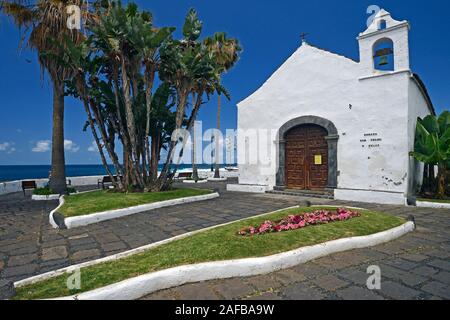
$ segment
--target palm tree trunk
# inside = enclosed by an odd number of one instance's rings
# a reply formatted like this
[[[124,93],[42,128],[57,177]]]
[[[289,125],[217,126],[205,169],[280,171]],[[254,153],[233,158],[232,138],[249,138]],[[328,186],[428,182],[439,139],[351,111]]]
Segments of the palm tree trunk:
[[[145,141],[142,141],[143,145],[143,146],[140,147],[141,160],[142,166],[142,173],[145,186],[144,190],[147,192],[150,190],[148,187],[150,179],[149,180],[148,171],[148,167],[146,151]]]
[[[51,175],[49,183],[50,188],[55,192],[59,194],[63,194],[67,192],[66,180],[65,165],[64,140],[64,84],[57,80],[53,80],[53,116],[52,149],[51,171]]]
[[[195,120],[194,119],[194,124],[192,128],[191,138],[192,140],[192,145],[191,143],[192,149],[192,167],[193,173],[192,177],[194,181],[198,181],[199,180],[198,169],[196,161],[196,141],[195,132],[196,128],[195,124]]]
[[[425,164],[424,167],[423,179],[421,191],[420,191],[422,195],[427,194],[425,193],[429,192],[430,186],[430,169],[429,171],[430,166],[427,164]]]
[[[192,177],[193,180],[197,182],[199,180],[198,171],[196,160],[196,139],[195,132],[196,128],[195,124],[196,118],[195,111],[196,104],[195,97],[195,93],[193,93],[192,96],[192,103],[194,106],[194,110],[192,111],[193,115],[193,123],[191,133],[191,142],[192,140],[191,147],[192,148],[191,152],[192,172],[193,172]],[[189,127],[189,122],[188,125]]]
[[[137,145],[137,132],[135,124],[135,119],[133,111],[131,95],[130,90],[130,80],[127,73],[125,60],[122,57],[122,73],[121,71],[122,79],[122,91],[124,96],[126,121],[131,145],[131,155],[130,153],[133,168],[136,173],[136,182],[140,190],[144,188],[143,178],[141,174],[138,154]]]
[[[429,180],[430,192],[434,194],[435,193],[436,193],[438,189],[436,176],[435,169],[435,165],[433,164],[434,165],[429,165]]]
[[[145,141],[145,154],[149,162],[151,162],[150,146],[149,143],[151,113],[152,105],[152,93],[154,81],[155,73],[155,68],[152,66],[148,66],[146,72],[145,76],[146,88],[145,94],[146,100],[146,113],[147,117],[146,118]],[[151,177],[149,180],[150,184],[154,181]]]
[[[192,111],[189,119],[186,126],[186,131],[191,131],[195,124],[195,120],[197,117],[199,111],[202,104],[202,99],[203,91],[202,91],[197,94],[197,96],[196,100],[193,97],[193,101],[195,100],[194,107]],[[173,173],[175,175],[179,167],[179,166],[183,152],[187,142],[188,141],[184,140],[181,146],[180,155],[178,161],[175,165],[175,167]],[[166,181],[167,185],[171,181]]]
[[[117,156],[113,150],[109,143],[104,125],[103,119],[100,113],[93,100],[88,97],[86,93],[86,89],[84,79],[84,75],[78,74],[76,77],[76,82],[77,90],[79,94],[88,118],[88,122],[90,126],[93,136],[99,151],[102,163],[103,164],[108,175],[111,179],[112,183],[116,190],[123,191],[123,184],[121,180],[121,171],[118,162]],[[118,177],[116,182],[107,162],[103,148],[104,147],[106,148],[111,160],[112,160]],[[101,145],[100,139],[97,133],[94,118],[100,131],[104,144],[104,146]]]
[[[437,197],[438,199],[442,199],[445,198],[446,176],[446,166],[443,164],[439,164],[438,169],[438,188]]]
[[[102,116],[100,112],[94,102],[91,99],[89,104],[93,111],[93,114],[98,126],[103,140],[109,156],[114,166],[116,173],[118,177],[118,186],[120,190],[124,190],[122,178],[122,170],[119,163],[118,157],[114,149],[114,140],[115,136],[114,132],[119,132],[115,128],[111,128],[112,132],[109,137],[105,128],[105,124]],[[89,109],[88,110],[90,113]]]
[[[170,141],[168,150],[168,154],[167,159],[160,176],[157,183],[154,187],[157,191],[165,190],[168,186],[173,178],[168,179],[168,175],[170,170],[170,166],[171,166],[173,162],[173,158],[175,154],[175,149],[179,141]],[[181,128],[183,120],[185,114],[185,110],[187,102],[188,94],[187,89],[183,89],[185,90],[180,90],[178,94],[179,98],[176,114],[175,125],[175,131]],[[189,128],[186,129],[189,131]]]
[[[132,183],[131,175],[131,171],[129,167],[129,159],[127,150],[124,146],[123,151],[123,160],[124,182],[125,188],[128,189],[128,188]]]
[[[107,173],[111,180],[114,187],[118,190],[122,191],[123,187],[120,179],[118,177],[117,182],[114,178],[114,176],[110,169],[105,156],[104,152],[103,147],[98,136],[92,115],[90,111],[89,104],[86,98],[83,99],[83,103],[85,110],[85,111],[88,117],[88,121],[95,141],[101,158],[102,163]]]
[[[120,106],[120,98],[119,94],[120,90],[119,83],[119,72],[118,67],[115,63],[113,66],[113,81],[115,100],[118,121],[120,130],[122,133],[123,156],[125,181],[125,186],[127,190],[130,184],[136,184],[136,179],[138,175],[133,165],[130,165],[131,147],[130,138],[129,138],[127,129],[124,124],[122,120],[122,114]]]
[[[158,139],[159,134],[155,134],[152,136],[151,143],[151,148],[150,169],[150,179],[152,184],[155,182],[158,176],[158,169],[159,153],[158,151],[160,150],[159,145],[159,137]]]
[[[219,137],[215,137],[215,143],[216,141],[215,150],[215,171],[214,178],[219,179],[220,177],[219,154],[220,156],[219,148],[220,150],[220,144]],[[218,97],[218,101],[217,120],[217,130],[220,130],[221,124],[220,126],[221,116],[220,118],[221,112],[221,96],[219,93]]]

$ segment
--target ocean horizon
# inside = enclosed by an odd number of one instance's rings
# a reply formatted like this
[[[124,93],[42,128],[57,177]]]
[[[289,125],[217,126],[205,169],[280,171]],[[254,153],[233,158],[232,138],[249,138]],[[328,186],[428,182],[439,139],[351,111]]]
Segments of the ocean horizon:
[[[50,165],[0,165],[0,182],[4,182],[28,179],[41,179],[48,178],[51,167]],[[107,175],[106,171],[103,165],[66,165],[66,176],[69,177],[91,176],[100,175]],[[192,164],[181,164],[178,170],[187,170],[192,168]],[[211,165],[207,164],[200,164],[196,166],[200,169],[211,169]],[[115,173],[114,167],[110,164],[110,170]],[[163,165],[161,163],[158,167],[159,171],[162,169]],[[222,168],[229,165],[221,165]]]

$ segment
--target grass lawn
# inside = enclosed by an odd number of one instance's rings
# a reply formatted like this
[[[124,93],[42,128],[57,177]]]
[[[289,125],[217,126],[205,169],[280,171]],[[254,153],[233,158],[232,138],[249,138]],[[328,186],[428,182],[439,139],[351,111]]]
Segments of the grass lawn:
[[[417,201],[425,202],[442,203],[446,203],[450,204],[450,199],[436,199],[422,198],[418,198]]]
[[[297,208],[276,213],[272,213],[262,217],[248,219],[210,230],[154,248],[146,252],[119,260],[88,267],[82,269],[81,274],[82,289],[78,291],[69,291],[66,286],[68,274],[17,289],[16,299],[31,299],[52,298],[71,295],[112,284],[123,280],[151,272],[178,266],[205,262],[268,256],[302,247],[348,237],[369,235],[393,228],[406,223],[403,219],[382,213],[367,211],[362,211],[362,216],[346,221],[308,227],[303,229],[279,233],[274,233],[251,237],[243,237],[236,234],[239,230],[250,225],[257,225],[267,220],[278,220],[290,214],[296,214],[313,211],[309,208]]]
[[[120,209],[145,204],[181,198],[203,195],[213,192],[209,190],[191,189],[180,188],[169,191],[149,193],[131,193],[129,194],[117,193],[105,190],[66,196],[65,199],[65,203],[58,211],[66,217],[71,217],[84,215],[111,210]]]

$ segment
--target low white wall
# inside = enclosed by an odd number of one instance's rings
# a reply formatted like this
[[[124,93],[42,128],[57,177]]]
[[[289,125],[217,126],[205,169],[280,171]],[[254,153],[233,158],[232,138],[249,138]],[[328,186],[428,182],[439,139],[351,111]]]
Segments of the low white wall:
[[[32,180],[36,181],[38,187],[44,187],[48,183],[48,179],[23,179],[25,180],[20,180],[5,182],[0,182],[0,195],[18,192],[22,192],[22,181]],[[71,186],[80,186],[97,185],[98,180],[102,178],[105,175],[100,175],[96,176],[92,176],[70,177],[66,178],[71,181]],[[199,178],[206,179],[214,176],[214,173],[207,169],[199,170]],[[220,172],[221,176],[228,178],[234,178],[238,177],[238,172],[231,172],[221,169]],[[188,169],[183,171],[189,171]]]
[[[213,178],[214,176],[214,172],[210,172],[212,171],[209,169],[199,169],[198,172],[199,178],[204,179]],[[222,169],[220,169],[220,175],[221,177],[230,178],[238,178],[239,173],[236,171],[229,171]],[[189,169],[178,170],[178,174],[182,172],[193,172],[191,171],[193,170]]]
[[[0,185],[0,195],[5,194],[19,192],[23,191],[22,190],[21,182],[25,180],[16,180],[18,181],[1,182]],[[48,179],[28,179],[36,181],[38,187],[43,187],[48,183]]]
[[[58,200],[60,196],[59,194],[45,195],[34,195],[33,193],[32,198],[32,200],[37,201],[45,201],[54,200]]]
[[[23,179],[25,180],[20,180],[0,183],[0,195],[5,194],[18,192],[22,192],[22,184],[21,186],[22,181],[27,181],[31,180],[36,181],[38,187],[44,187],[48,183],[48,179]],[[66,179],[71,181],[71,186],[78,186],[97,185],[98,179],[102,179],[103,175],[99,176],[91,176],[73,177],[69,177]]]
[[[228,184],[227,187],[227,191],[234,192],[253,193],[265,193],[269,190],[267,186],[255,185],[234,184]]]
[[[450,203],[441,203],[435,202],[419,201],[419,199],[416,203],[417,208],[418,207],[427,208],[446,209],[450,209]]]
[[[386,204],[393,205],[406,205],[406,196],[402,193],[385,192],[377,191],[356,190],[342,189],[336,189],[334,192],[334,197],[336,200],[351,201],[356,201],[368,203]]]

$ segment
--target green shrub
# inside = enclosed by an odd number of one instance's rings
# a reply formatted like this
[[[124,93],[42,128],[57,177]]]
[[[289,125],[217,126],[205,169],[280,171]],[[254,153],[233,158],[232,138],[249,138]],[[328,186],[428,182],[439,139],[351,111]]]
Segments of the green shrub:
[[[184,180],[189,181],[195,181],[195,179],[191,177],[189,178],[184,179]],[[197,181],[203,181],[207,179],[198,178],[200,179],[197,179]]]
[[[57,194],[57,193],[52,190],[49,186],[45,186],[45,187],[35,189],[33,192],[34,195],[43,195],[45,196]],[[75,188],[71,187],[70,187],[66,189],[69,194],[75,193],[77,192]]]
[[[68,187],[67,190],[68,193],[70,194],[77,193],[77,190],[76,189],[72,187]]]
[[[33,192],[34,195],[49,195],[56,194],[49,188],[51,187],[45,186],[47,187],[39,188],[35,189]]]

